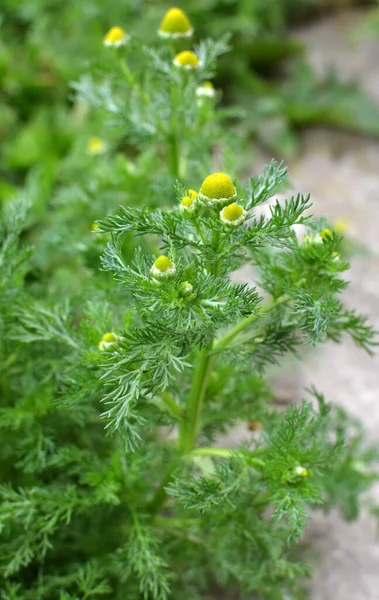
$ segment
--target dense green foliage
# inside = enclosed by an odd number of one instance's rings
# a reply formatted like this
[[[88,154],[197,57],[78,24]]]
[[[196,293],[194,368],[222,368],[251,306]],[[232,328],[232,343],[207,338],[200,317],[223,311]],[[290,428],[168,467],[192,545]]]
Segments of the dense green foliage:
[[[219,218],[219,209],[199,206],[191,217],[182,209],[123,208],[120,214],[101,222],[101,230],[115,233],[104,253],[103,266],[114,273],[118,282],[94,293],[85,306],[79,329],[76,306],[47,307],[23,287],[29,254],[18,243],[26,208],[22,199],[9,204],[3,216],[2,291],[2,391],[1,498],[3,598],[134,598],[205,597],[214,584],[258,591],[263,598],[303,598],[303,581],[310,568],[297,560],[296,541],[303,534],[310,506],[338,506],[348,519],[358,515],[359,495],[375,478],[369,467],[376,453],[364,445],[360,428],[340,409],[333,408],[314,390],[315,404],[307,401],[282,413],[271,410],[271,394],[263,377],[265,366],[289,351],[349,332],[357,344],[369,350],[373,333],[360,315],[344,308],[337,296],[346,284],[341,277],[348,264],[336,258],[337,236],[297,241],[291,226],[308,221],[309,198],[299,197],[273,207],[270,218],[255,219],[252,212],[243,215],[250,227],[225,225]],[[138,250],[131,265],[121,256],[120,235],[158,234],[162,248],[175,260],[176,272],[162,280],[148,274],[154,257]],[[260,176],[251,180],[242,204],[251,211],[270,197],[287,173],[274,163]],[[247,435],[245,444],[234,451],[208,445],[240,419],[259,422],[259,431]],[[263,304],[257,289],[229,282],[227,272],[247,260],[248,255],[270,299]],[[97,348],[98,341],[107,329],[118,333],[102,354]],[[162,426],[173,431],[171,436],[163,433]]]
[[[230,43],[217,28],[224,4],[194,2],[194,18],[201,20],[202,9],[213,7],[218,16],[212,26],[216,41],[207,38],[194,46],[200,61],[197,68],[186,70],[173,65],[174,55],[192,40],[146,42],[141,2],[129,2],[127,8],[97,3],[30,3],[6,2],[6,48],[2,70],[5,80],[3,199],[0,226],[0,596],[2,600],[85,600],[89,598],[149,600],[212,598],[218,588],[275,600],[307,598],[306,581],[311,571],[300,543],[312,509],[337,507],[347,520],[358,517],[362,493],[377,479],[372,466],[378,451],[366,445],[361,426],[314,387],[301,404],[277,411],[266,377],[266,367],[329,339],[338,343],[345,332],[365,351],[372,352],[374,331],[359,312],[345,308],[341,300],[348,264],[340,254],[342,239],[323,222],[312,219],[310,197],[301,195],[273,203],[265,217],[260,208],[286,188],[287,170],[274,160],[244,185],[236,175],[250,160],[246,139],[230,129],[231,120],[243,116],[239,109],[220,107],[221,94],[199,95],[204,80],[215,77],[217,59],[224,56]],[[121,19],[128,12],[140,25],[139,33],[119,47],[102,47],[101,40],[110,22],[107,10]],[[18,61],[17,35],[29,36],[31,65],[40,64],[42,47],[53,64],[32,81],[26,68],[15,87],[10,73]],[[238,422],[246,422],[246,440],[233,450],[222,446],[219,438]],[[287,15],[270,20],[265,3],[258,3],[256,30],[282,26]],[[254,285],[232,283],[229,273],[248,263],[254,271]],[[250,3],[230,3],[241,17],[230,22],[233,32],[239,31]],[[147,2],[146,23],[159,23],[162,8]],[[72,58],[94,53],[85,73]],[[59,53],[68,31],[75,33],[70,52]],[[63,18],[54,36],[49,35],[58,5]],[[202,182],[217,165],[234,177],[219,174]],[[66,102],[67,78],[73,77],[71,103]],[[308,229],[303,241],[295,236],[297,224]]]
[[[53,181],[61,179],[55,168],[60,158],[66,155],[77,141],[77,126],[79,121],[82,135],[94,135],[94,124],[88,115],[73,110],[68,100],[70,82],[78,80],[89,61],[96,61],[104,32],[116,23],[137,37],[150,41],[155,40],[157,24],[163,12],[170,7],[170,2],[154,0],[129,0],[125,2],[90,0],[60,2],[55,0],[3,0],[0,24],[0,139],[2,143],[0,155],[4,168],[0,181],[4,191],[9,189],[3,177],[11,172],[11,186],[22,181],[25,170],[43,163]],[[244,107],[244,135],[252,136],[280,155],[293,153],[297,148],[296,128],[317,124],[339,127],[371,135],[378,135],[378,115],[371,103],[355,86],[342,82],[335,73],[320,81],[306,65],[305,49],[288,34],[288,25],[316,16],[325,3],[318,0],[188,0],[183,6],[189,13],[196,30],[197,40],[210,36],[216,39],[227,31],[232,32],[233,56],[226,56],[220,66],[217,82],[228,102],[237,102]],[[341,7],[341,0],[327,0],[327,8]]]

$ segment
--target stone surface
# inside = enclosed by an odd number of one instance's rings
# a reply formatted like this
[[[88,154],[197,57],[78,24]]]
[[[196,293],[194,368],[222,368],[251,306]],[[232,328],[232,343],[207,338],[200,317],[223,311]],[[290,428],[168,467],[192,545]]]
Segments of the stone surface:
[[[359,244],[365,244],[367,252],[352,256],[351,284],[343,296],[346,306],[357,307],[368,315],[372,323],[379,329],[379,142],[335,132],[319,131],[305,134],[302,141],[302,157],[290,166],[291,178],[297,191],[311,192],[315,214],[324,215],[332,222],[339,217],[347,218],[349,225],[347,235]],[[376,522],[365,513],[355,524],[345,523],[334,513],[327,516],[315,515],[308,535],[319,556],[316,562],[311,596],[313,600],[379,600],[379,545]],[[379,357],[371,358],[347,339],[339,346],[331,344],[315,353],[299,366],[295,375],[295,388],[297,393],[314,382],[328,397],[362,419],[372,440],[379,439]],[[310,63],[320,74],[333,65],[342,77],[358,80],[370,96],[379,103],[379,41],[366,40],[358,44],[352,44],[351,32],[359,25],[362,15],[358,13],[350,13],[320,23],[295,35],[308,45]]]
[[[333,131],[313,130],[303,134],[301,156],[288,166],[295,192],[311,193],[314,214],[327,217],[331,223],[342,216],[348,220],[347,236],[357,244],[365,246],[365,251],[356,253],[351,259],[350,286],[342,296],[346,306],[358,308],[369,316],[371,322],[379,331],[379,142]],[[377,537],[377,525],[372,517],[364,513],[356,523],[344,523],[338,514],[334,513],[327,516],[315,515],[310,526],[308,537],[315,552],[315,567],[311,590],[311,600],[379,600],[379,541]],[[370,439],[379,441],[379,356],[372,358],[346,338],[341,345],[328,344],[317,351],[308,354],[302,363],[290,364],[286,372],[278,372],[274,379],[274,388],[291,402],[306,396],[305,390],[313,383],[331,400],[345,408],[364,422]],[[309,62],[320,75],[334,66],[342,78],[359,81],[368,94],[379,104],[379,41],[366,40],[352,44],[352,34],[363,19],[363,13],[354,12],[327,19],[293,34],[308,46]],[[232,446],[237,437],[246,437],[246,430],[242,426],[224,441]],[[238,273],[238,279],[251,277],[251,272]],[[373,494],[379,502],[379,493],[377,489]]]
[[[359,243],[364,242],[370,252],[366,255],[357,255],[352,258],[351,284],[343,296],[346,306],[357,307],[367,314],[375,327],[379,330],[379,237],[378,233],[379,217],[379,168],[375,172],[359,165],[361,154],[371,160],[376,155],[379,160],[379,147],[373,145],[346,139],[345,150],[337,161],[312,151],[312,146],[321,138],[317,135],[305,141],[306,152],[304,157],[291,171],[296,189],[311,190],[314,206],[314,212],[326,215],[331,220],[342,215],[349,219],[349,235]],[[379,544],[376,535],[376,525],[373,519],[365,515],[355,524],[345,524],[335,513],[326,517],[315,516],[310,533],[312,544],[319,552],[312,588],[312,599],[317,600],[379,600]],[[370,357],[361,350],[357,349],[349,338],[341,345],[328,344],[298,367],[296,387],[302,389],[314,382],[319,390],[325,392],[327,398],[341,405],[363,421],[370,438],[378,440],[379,422],[379,359]],[[322,141],[327,141],[326,135],[321,135]]]

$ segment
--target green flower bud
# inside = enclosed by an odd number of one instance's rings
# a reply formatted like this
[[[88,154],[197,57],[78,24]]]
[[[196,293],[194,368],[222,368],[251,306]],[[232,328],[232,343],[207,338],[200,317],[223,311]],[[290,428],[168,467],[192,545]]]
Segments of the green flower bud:
[[[188,282],[185,282],[180,285],[179,292],[180,296],[185,297],[189,296],[193,292],[193,288],[192,284]]]
[[[181,199],[180,208],[187,216],[193,215],[198,210],[199,206],[197,199],[198,198],[198,194],[195,190],[189,189],[187,194]]]
[[[130,36],[119,26],[113,26],[107,33],[104,38],[103,42],[105,46],[120,47],[124,45],[130,40]]]
[[[189,50],[185,50],[177,54],[173,60],[173,64],[177,67],[182,69],[191,70],[197,69],[200,65],[200,61],[197,55],[193,51]]]
[[[116,334],[109,332],[105,334],[104,333],[102,340],[100,341],[98,346],[100,351],[108,351],[112,349],[118,342],[119,338]]]
[[[205,97],[210,98],[214,98],[216,94],[216,91],[211,81],[206,81],[202,83],[202,85],[196,88],[196,96],[199,98],[203,98]]]
[[[174,264],[166,255],[162,255],[157,258],[152,267],[150,271],[151,275],[156,279],[165,279],[174,276],[176,272],[176,268]]]
[[[309,476],[309,471],[305,468],[299,465],[294,469],[294,473],[299,477],[301,478],[305,478]]]
[[[175,39],[189,37],[193,34],[193,29],[187,16],[183,10],[174,7],[168,10],[164,16],[158,31],[158,35],[163,38],[168,38]]]

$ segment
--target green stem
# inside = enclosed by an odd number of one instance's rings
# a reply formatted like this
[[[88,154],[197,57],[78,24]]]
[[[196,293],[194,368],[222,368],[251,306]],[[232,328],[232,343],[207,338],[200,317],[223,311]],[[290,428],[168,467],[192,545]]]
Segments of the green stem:
[[[205,240],[201,225],[201,224],[198,219],[195,219],[194,222],[195,227],[198,234],[199,238],[203,244],[205,244]]]
[[[134,78],[130,70],[123,57],[121,57],[119,62],[121,69],[130,88],[135,90],[136,88]]]
[[[140,96],[140,101],[146,106],[148,102],[148,99],[144,91],[138,83],[135,76],[131,71],[126,61],[122,55],[119,60],[120,67],[123,74],[125,78],[126,82],[130,89]]]
[[[200,448],[193,449],[190,453],[189,457],[198,456],[216,456],[224,458],[229,458],[233,454],[233,450],[228,448],[208,447],[198,447]]]
[[[291,298],[285,294],[276,299],[271,299],[264,304],[262,308],[264,313],[257,314],[253,313],[241,321],[236,326],[232,328],[222,337],[214,344],[214,350],[217,351],[223,350],[238,334],[248,327],[258,319],[264,317],[275,307],[288,301]]]
[[[200,456],[215,456],[223,458],[230,458],[231,456],[240,455],[249,457],[249,464],[258,466],[262,467],[266,464],[261,459],[255,458],[249,450],[236,450],[227,448],[211,447],[202,447],[194,449],[190,452],[189,457]]]
[[[168,136],[169,154],[170,171],[172,178],[179,179],[180,165],[179,132],[177,99],[176,94],[177,90],[173,88],[171,95],[171,108],[172,112],[171,119],[171,128]]]
[[[181,100],[181,96],[183,89],[183,82],[179,83],[173,81],[171,89],[171,113],[170,126],[167,138],[170,171],[171,175],[174,179],[178,179],[180,174],[180,147],[179,124],[179,113]]]
[[[190,393],[188,399],[185,419],[182,424],[179,443],[180,451],[185,454],[191,451],[195,445],[196,439],[200,425],[200,419],[206,390],[213,364],[212,353],[213,341],[211,341],[208,346],[202,349],[199,354],[196,368],[194,374]]]
[[[181,528],[184,526],[191,526],[196,525],[200,523],[200,519],[194,518],[185,518],[168,516],[168,517],[157,515],[154,519],[153,524],[159,527],[176,527]]]
[[[167,497],[166,487],[170,483],[172,476],[178,465],[183,455],[188,454],[194,447],[200,425],[200,421],[204,397],[214,361],[212,354],[213,339],[208,345],[200,351],[192,382],[191,391],[188,398],[185,415],[180,423],[179,436],[179,453],[169,466],[165,476],[163,480],[157,489],[153,498],[148,508],[151,513],[156,514],[164,503]]]
[[[171,416],[178,420],[182,420],[183,418],[183,412],[182,410],[167,391],[165,391],[162,395],[162,400]]]
[[[214,340],[212,339],[207,346],[200,351],[192,382],[191,390],[187,401],[186,410],[186,415],[181,427],[180,432],[179,447],[182,453],[186,454],[192,450],[195,444],[200,425],[201,416],[205,394],[215,359],[213,353],[213,348]],[[221,265],[219,260],[214,265],[212,270],[214,276],[219,276]],[[218,238],[213,240],[215,246],[218,242]]]
[[[205,395],[215,358],[213,354],[213,339],[211,339],[208,345],[200,350],[198,357],[196,366],[193,377],[190,393],[188,397],[184,418],[180,423],[179,434],[179,453],[169,466],[164,479],[156,491],[153,499],[149,506],[150,512],[156,514],[166,500],[167,496],[166,488],[170,481],[174,472],[177,467],[182,456],[191,452],[195,445],[200,425],[202,409]],[[217,261],[213,268],[213,274],[218,277],[220,269],[220,261]]]
[[[172,127],[171,129],[171,133],[169,137],[169,154],[170,170],[171,176],[175,179],[179,179],[180,161],[179,140],[177,122],[177,116],[173,115],[171,123]]]
[[[153,498],[148,507],[149,513],[156,514],[164,503],[167,497],[166,487],[170,483],[173,473],[177,467],[181,458],[179,456],[173,460],[168,469],[164,478],[157,489],[155,493]]]

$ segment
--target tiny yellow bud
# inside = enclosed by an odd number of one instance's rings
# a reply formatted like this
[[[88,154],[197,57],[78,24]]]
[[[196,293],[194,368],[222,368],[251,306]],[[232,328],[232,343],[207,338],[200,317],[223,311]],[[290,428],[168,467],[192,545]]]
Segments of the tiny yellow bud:
[[[338,252],[333,252],[332,255],[334,261],[339,261],[341,257],[340,253]]]
[[[104,38],[103,42],[105,46],[109,46],[118,47],[125,45],[129,41],[130,37],[122,28],[118,26],[113,26],[107,33]]]
[[[194,203],[194,199],[189,196],[184,196],[181,201],[181,206],[187,209],[190,209]]]
[[[347,231],[348,227],[348,222],[347,218],[341,218],[337,219],[334,224],[334,228],[335,232],[339,235],[342,235]]]
[[[304,239],[303,240],[303,244],[306,248],[307,247],[311,246],[313,242],[313,238],[309,235],[305,235]]]
[[[95,222],[94,222],[91,227],[91,232],[97,232],[99,229],[99,225]]]
[[[216,91],[211,81],[204,81],[201,86],[197,87],[196,91],[196,95],[199,97],[213,97],[216,95]]]
[[[87,154],[92,155],[98,155],[104,153],[106,149],[106,147],[102,139],[96,136],[89,139],[87,144],[86,149]]]
[[[117,335],[113,333],[109,332],[105,334],[104,334],[102,339],[99,343],[98,347],[99,347],[100,351],[105,351],[109,350],[117,343],[119,339]]]
[[[172,39],[185,37],[189,37],[193,34],[193,29],[189,20],[184,11],[179,8],[173,7],[167,11],[162,20],[158,31],[158,35],[163,38],[172,38]]]
[[[207,205],[214,206],[222,206],[226,204],[229,204],[236,198],[237,194],[235,186],[229,176],[221,172],[217,172],[207,177],[202,184],[199,193],[199,199]]]
[[[187,194],[181,200],[180,209],[185,212],[187,216],[194,216],[199,206],[197,200],[198,194],[194,189],[189,189]]]
[[[117,336],[113,333],[107,333],[103,335],[103,341],[109,343],[116,342],[117,340]]]
[[[176,268],[173,262],[165,255],[162,255],[157,258],[152,267],[150,272],[152,276],[159,279],[162,278],[166,278],[174,275],[176,271]]]
[[[173,263],[171,261],[167,256],[163,255],[162,255],[157,258],[157,259],[154,264],[154,266],[158,269],[163,272],[173,267]]]
[[[173,61],[173,63],[175,66],[189,70],[195,69],[199,67],[200,63],[198,56],[194,52],[189,50],[185,50],[176,55]]]
[[[326,228],[322,230],[319,235],[323,240],[327,238],[328,237],[332,238],[333,234],[331,230],[328,228]]]
[[[295,469],[295,472],[299,477],[304,478],[308,477],[309,473],[307,469],[303,467],[299,466],[298,465]]]

